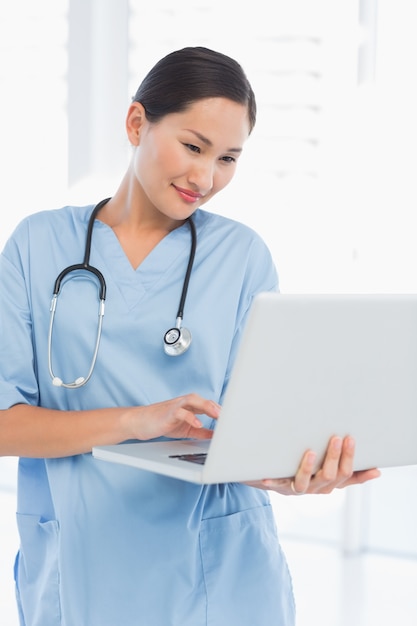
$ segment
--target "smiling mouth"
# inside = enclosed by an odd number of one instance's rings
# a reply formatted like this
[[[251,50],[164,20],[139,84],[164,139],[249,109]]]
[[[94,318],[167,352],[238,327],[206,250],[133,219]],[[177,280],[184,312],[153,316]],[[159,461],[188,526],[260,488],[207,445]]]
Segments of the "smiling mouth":
[[[204,196],[200,193],[198,193],[191,191],[192,190],[182,188],[175,185],[173,185],[173,186],[182,199],[183,199],[187,202],[192,203],[194,203],[201,199]]]

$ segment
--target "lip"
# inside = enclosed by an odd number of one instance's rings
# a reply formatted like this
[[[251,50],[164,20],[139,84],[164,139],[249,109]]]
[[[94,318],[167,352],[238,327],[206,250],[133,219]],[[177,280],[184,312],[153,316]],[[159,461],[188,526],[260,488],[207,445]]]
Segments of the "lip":
[[[186,202],[190,203],[194,203],[202,198],[203,196],[201,193],[195,192],[189,189],[182,188],[175,185],[173,185],[174,188],[182,199]]]

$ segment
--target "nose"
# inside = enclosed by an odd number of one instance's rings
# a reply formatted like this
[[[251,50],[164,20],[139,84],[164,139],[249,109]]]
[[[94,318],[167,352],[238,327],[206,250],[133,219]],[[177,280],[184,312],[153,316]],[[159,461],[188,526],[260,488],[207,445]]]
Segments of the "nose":
[[[212,161],[200,159],[198,163],[194,163],[193,167],[189,172],[188,179],[190,183],[198,188],[199,192],[205,195],[213,189],[215,171],[215,167]]]

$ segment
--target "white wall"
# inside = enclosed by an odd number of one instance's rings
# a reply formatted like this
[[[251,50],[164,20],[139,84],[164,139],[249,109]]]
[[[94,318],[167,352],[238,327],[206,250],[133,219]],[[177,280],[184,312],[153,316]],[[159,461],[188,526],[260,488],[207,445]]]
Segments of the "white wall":
[[[131,0],[128,26],[127,75],[116,84],[125,93],[95,117],[93,132],[77,132],[76,112],[82,105],[95,112],[108,87],[102,73],[93,95],[80,84],[74,54],[68,56],[68,10],[89,11],[83,18],[95,26],[92,32],[82,34],[83,16],[74,21],[80,58],[91,65],[84,78],[102,67],[97,49],[110,25],[116,26],[120,42],[126,23],[107,20],[116,5],[108,0],[85,3],[66,0],[22,0],[17,4],[3,3],[0,8],[0,88],[1,94],[0,143],[3,201],[0,216],[0,248],[15,225],[24,215],[72,201],[93,202],[112,192],[127,158],[122,119],[114,115],[128,102],[142,76],[161,55],[183,45],[210,45],[240,59],[258,94],[259,122],[249,142],[236,179],[213,204],[212,209],[248,223],[262,234],[270,246],[279,270],[283,292],[363,291],[379,292],[414,292],[417,288],[417,249],[415,237],[417,141],[415,72],[417,8],[413,0],[369,0],[371,6],[377,5],[376,62],[358,73],[359,50],[376,35],[358,24],[360,0],[258,0],[255,6],[235,0],[227,2],[186,0],[174,6],[167,0],[151,4]],[[365,548],[417,557],[417,511],[413,492],[416,476],[415,469],[386,471],[380,482],[351,497],[341,492],[324,499],[275,499],[281,528],[286,536],[329,542],[347,548]],[[15,479],[7,459],[0,467],[7,484]],[[92,151],[78,170],[73,160],[86,151]],[[117,145],[117,164],[105,145]],[[109,76],[115,76],[119,68],[113,64]],[[68,93],[67,76],[71,77],[72,92]],[[348,525],[348,510],[356,512]],[[73,142],[69,151],[68,128]],[[88,45],[92,36],[94,53]]]

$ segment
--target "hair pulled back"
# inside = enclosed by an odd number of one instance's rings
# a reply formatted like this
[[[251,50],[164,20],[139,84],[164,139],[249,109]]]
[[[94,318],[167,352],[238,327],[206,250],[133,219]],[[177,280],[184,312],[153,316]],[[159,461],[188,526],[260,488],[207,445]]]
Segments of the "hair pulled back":
[[[248,80],[240,64],[228,56],[204,47],[188,47],[172,52],[158,61],[145,77],[134,96],[133,101],[140,102],[144,107],[147,119],[152,122],[157,122],[168,114],[181,112],[194,102],[207,98],[222,97],[247,106],[250,131],[254,128],[256,117],[256,103],[254,93]]]

